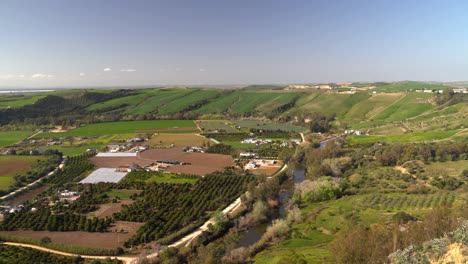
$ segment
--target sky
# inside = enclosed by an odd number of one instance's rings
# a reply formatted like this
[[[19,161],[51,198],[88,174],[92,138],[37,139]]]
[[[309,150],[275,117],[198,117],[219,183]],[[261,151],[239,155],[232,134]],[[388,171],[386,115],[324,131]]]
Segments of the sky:
[[[252,0],[221,1],[217,0],[171,0],[165,1],[121,0],[1,0],[0,5],[0,87],[73,87],[108,86],[209,85],[272,84],[362,81],[399,81],[403,80],[444,81],[468,80],[468,1],[365,0],[327,0],[323,1],[307,0],[270,1]]]

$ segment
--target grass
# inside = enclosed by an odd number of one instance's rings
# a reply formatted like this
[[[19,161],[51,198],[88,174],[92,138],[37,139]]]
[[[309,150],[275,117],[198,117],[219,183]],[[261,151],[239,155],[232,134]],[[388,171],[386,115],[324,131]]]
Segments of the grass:
[[[173,100],[183,97],[193,92],[193,90],[183,89],[173,89],[169,90],[161,90],[153,96],[149,95],[144,95],[148,98],[141,102],[136,106],[127,110],[126,112],[132,114],[141,114],[158,110],[162,106],[171,104]]]
[[[234,113],[259,112],[267,114],[271,113],[279,107],[292,102],[303,93],[298,92],[278,91],[266,90],[268,91],[252,90],[239,90],[237,91],[231,91],[225,92],[219,97],[203,106],[194,112],[205,114],[220,113],[227,112]]]
[[[460,160],[456,161],[436,162],[424,165],[427,174],[434,176],[448,175],[449,176],[460,176],[461,174],[464,170],[468,170],[468,161],[466,160]]]
[[[171,147],[172,145],[180,147],[197,146],[202,146],[206,144],[214,144],[213,142],[206,138],[202,136],[195,134],[159,134],[154,136],[153,136],[149,142],[150,147]]]
[[[170,114],[179,112],[184,110],[192,106],[205,101],[205,100],[209,100],[215,97],[221,93],[217,90],[196,90],[193,92],[185,95],[185,96],[177,98],[175,100],[168,102],[157,110],[159,114]]]
[[[371,117],[378,112],[382,111],[390,105],[404,96],[403,94],[388,94],[382,93],[380,94],[372,94],[370,97],[355,104],[348,110],[345,116],[346,119],[367,119]]]
[[[420,132],[404,134],[377,135],[373,135],[349,136],[347,137],[349,144],[368,144],[380,142],[400,142],[404,143],[420,141],[427,141],[440,140],[448,138],[456,134],[460,130],[451,130],[447,131],[442,131]]]
[[[195,128],[195,123],[190,120],[152,120],[150,121],[124,121],[92,124],[84,126],[66,132],[56,133],[43,133],[36,136],[35,138],[48,138],[55,137],[76,136],[74,137],[83,136],[97,136],[118,134],[146,132],[146,130],[151,133],[156,132],[152,130],[169,128],[169,132],[171,128],[186,128],[192,132]]]
[[[144,181],[148,183],[150,182],[159,183],[173,183],[175,184],[188,183],[192,184],[197,182],[199,178],[197,177],[192,177],[168,173],[159,173],[161,174],[156,174],[152,176],[148,180]]]
[[[234,133],[239,132],[239,130],[235,128],[233,124],[231,122],[224,120],[199,120],[201,121],[197,121],[198,125],[202,128],[203,132],[211,132],[215,130],[222,131],[224,131],[228,133]]]
[[[28,94],[26,95],[23,94],[19,95],[0,95],[0,108],[14,108],[21,107],[27,105],[33,104],[34,103],[40,99],[45,97],[45,95],[43,94]]]
[[[95,111],[108,109],[113,108],[113,109],[117,108],[128,107],[133,107],[135,106],[142,101],[147,98],[147,94],[136,94],[138,95],[133,95],[114,99],[99,103],[94,104],[87,107],[86,109],[89,111]]]
[[[420,82],[410,81],[406,81],[402,82],[392,83],[388,84],[379,86],[372,90],[379,92],[399,92],[413,90],[422,90],[424,89],[437,90],[453,88],[453,87],[448,86],[440,84],[432,84]]]
[[[375,120],[396,121],[401,121],[413,117],[417,116],[427,111],[431,110],[434,106],[427,101],[433,96],[432,94],[414,93],[410,93],[402,99],[388,107],[374,117]]]
[[[30,170],[35,163],[39,160],[44,160],[46,157],[38,156],[19,156],[13,155],[15,156],[0,156],[0,190],[4,190],[9,188],[14,182],[14,176],[23,174]]]
[[[0,147],[3,147],[8,146],[17,142],[23,139],[24,139],[34,133],[32,132],[34,131],[0,131]]]
[[[297,132],[295,133],[306,132],[308,131],[308,129],[300,126],[293,125],[286,123],[274,122],[255,120],[240,120],[238,121],[234,121],[234,123],[242,128],[252,129],[260,129],[272,131]]]

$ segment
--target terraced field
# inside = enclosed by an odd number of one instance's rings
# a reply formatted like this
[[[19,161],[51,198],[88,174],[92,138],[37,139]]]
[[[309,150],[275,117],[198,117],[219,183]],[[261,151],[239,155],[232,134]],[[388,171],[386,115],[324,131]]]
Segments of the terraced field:
[[[272,112],[277,109],[277,108],[295,101],[297,97],[301,95],[301,92],[273,91],[263,91],[239,90],[238,91],[232,92],[222,96],[218,99],[214,100],[200,108],[195,112],[208,114],[211,113],[217,113],[228,112],[237,114],[259,112],[267,114]]]

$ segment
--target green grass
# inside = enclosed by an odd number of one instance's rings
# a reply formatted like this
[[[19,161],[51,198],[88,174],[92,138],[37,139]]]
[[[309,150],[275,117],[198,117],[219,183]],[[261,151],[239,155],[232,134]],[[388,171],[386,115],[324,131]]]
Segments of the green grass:
[[[35,138],[49,138],[53,137],[76,136],[98,136],[118,134],[133,133],[138,133],[142,131],[155,129],[168,128],[173,128],[177,127],[182,128],[195,128],[195,123],[191,120],[153,120],[149,121],[126,121],[91,124],[65,132],[57,133],[43,133],[36,136]],[[149,131],[149,133],[154,133],[154,131]]]
[[[210,132],[215,130],[224,131],[228,133],[235,133],[240,131],[238,129],[233,126],[235,125],[226,120],[199,120],[201,121],[197,121],[197,122],[204,132]]]
[[[270,92],[248,91],[242,91],[239,95],[239,100],[235,101],[229,109],[229,112],[236,113],[246,113],[258,111],[264,113],[270,112],[276,108],[287,103],[291,102],[299,93],[286,92],[276,92],[268,91]]]
[[[217,114],[222,113],[227,111],[232,104],[238,100],[241,92],[240,91],[237,91],[233,92],[224,92],[220,97],[215,100],[213,100],[195,111],[195,112],[205,114],[215,113]]]
[[[466,160],[459,160],[457,161],[435,162],[429,164],[425,164],[424,166],[426,171],[429,175],[439,176],[443,175],[454,176],[456,177],[461,175],[461,174],[464,170],[468,170],[468,161]]]
[[[209,100],[215,97],[221,93],[217,90],[195,90],[194,92],[186,94],[182,97],[179,97],[172,101],[166,102],[163,106],[158,109],[158,113],[163,114],[170,114],[179,112],[186,109],[192,105],[199,103],[205,100]]]
[[[406,82],[402,82],[392,83],[376,87],[373,91],[382,92],[399,92],[413,90],[419,90],[428,89],[433,90],[433,89],[437,90],[453,88],[453,87],[448,86],[440,84],[432,84],[420,82],[408,81],[404,81]]]
[[[456,134],[460,130],[451,130],[447,131],[442,131],[420,132],[404,134],[377,135],[373,135],[349,136],[347,138],[349,143],[354,144],[369,144],[379,142],[402,142],[404,143],[420,141],[427,141],[440,140],[448,138]]]
[[[33,104],[34,103],[40,99],[46,96],[47,95],[41,94],[28,94],[24,95],[0,95],[0,108],[14,108],[21,107],[27,105]]]
[[[160,107],[171,104],[173,100],[186,96],[195,90],[183,89],[173,89],[169,90],[164,89],[159,91],[159,92],[152,96],[148,95],[144,95],[148,98],[132,108],[130,108],[125,112],[132,114],[142,114],[158,110]]]
[[[175,184],[188,183],[192,184],[197,182],[200,179],[197,177],[186,177],[182,175],[173,174],[169,173],[159,173],[161,174],[157,174],[153,175],[147,180],[144,182],[167,183],[173,183]]]
[[[347,119],[359,119],[363,120],[367,119],[371,117],[375,114],[383,110],[396,101],[404,96],[403,94],[388,94],[383,93],[379,94],[373,94],[368,98],[357,103],[352,106],[346,114],[345,117]]]
[[[86,109],[90,111],[91,111],[103,110],[113,108],[130,107],[128,108],[134,107],[139,103],[148,97],[147,96],[146,94],[136,94],[138,95],[133,95],[114,99],[99,103],[94,104],[87,107]]]
[[[15,143],[23,139],[24,139],[33,134],[33,131],[0,131],[0,147],[4,147]]]
[[[306,132],[309,130],[308,129],[300,126],[292,125],[287,123],[273,122],[268,121],[252,120],[237,120],[239,121],[234,121],[234,123],[242,128],[255,129],[261,129],[273,131],[277,131],[278,130],[288,132],[294,132],[298,133],[302,132]]]
[[[360,92],[353,94],[340,94],[330,93],[316,92],[309,95],[300,98],[297,103],[298,109],[294,109],[294,111],[299,111],[304,113],[311,112],[321,112],[328,115],[335,114],[338,118],[343,118],[350,109],[356,104],[363,101],[371,96],[366,92]]]
[[[374,117],[375,120],[396,121],[400,121],[404,120],[408,118],[414,117],[419,115],[434,108],[434,106],[427,101],[432,97],[432,94],[416,93],[410,93],[402,99],[394,104],[388,107]]]

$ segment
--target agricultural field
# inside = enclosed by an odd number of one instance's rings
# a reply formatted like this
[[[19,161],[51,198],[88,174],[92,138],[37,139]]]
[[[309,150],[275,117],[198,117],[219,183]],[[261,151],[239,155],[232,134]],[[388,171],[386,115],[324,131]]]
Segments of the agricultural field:
[[[376,135],[361,135],[359,136],[355,135],[347,137],[350,144],[370,144],[380,142],[399,142],[403,143],[414,142],[422,142],[426,141],[427,142],[437,140],[442,140],[447,139],[453,136],[461,131],[458,130],[450,130],[448,131],[441,131],[423,132],[419,132],[403,134]]]
[[[153,135],[149,141],[149,146],[153,148],[166,148],[175,146],[176,147],[204,146],[209,144],[213,144],[215,143],[206,138],[200,135],[196,134],[173,134],[166,133],[162,134]]]
[[[200,126],[203,133],[208,133],[212,132],[216,130],[221,133],[234,133],[239,132],[239,131],[232,122],[225,120],[198,120],[196,121],[199,126]]]
[[[395,121],[402,121],[409,118],[417,116],[427,111],[428,111],[435,107],[428,101],[432,98],[433,94],[417,93],[410,93],[400,100],[391,105],[381,112],[376,115],[372,118],[376,120]]]
[[[121,182],[124,183],[133,183],[138,182],[153,183],[151,182],[158,183],[169,183],[178,184],[187,183],[192,184],[197,182],[200,178],[200,176],[169,173],[158,172],[136,171],[135,172],[131,172],[124,177]]]
[[[219,114],[225,112],[237,114],[259,112],[265,114],[270,114],[276,111],[285,105],[292,104],[302,93],[298,92],[280,91],[275,91],[243,90],[239,90],[223,94],[218,98],[206,104],[197,110],[196,111],[197,113],[208,114]]]
[[[468,170],[468,161],[466,160],[459,160],[457,161],[434,162],[433,162],[429,164],[425,164],[424,167],[426,173],[430,176],[436,177],[440,176],[445,175],[456,177],[460,176],[466,170]]]
[[[112,135],[116,134],[135,133],[153,133],[157,132],[161,133],[166,132],[192,132],[197,130],[195,123],[190,120],[155,120],[153,121],[126,121],[101,123],[86,125],[66,132],[52,133],[43,133],[36,136],[35,138],[45,138],[73,136],[75,137]]]
[[[24,139],[33,134],[33,131],[0,131],[0,147],[4,147],[18,142]]]
[[[433,84],[418,82],[410,81],[406,81],[404,82],[400,82],[387,84],[376,87],[373,91],[382,92],[405,92],[413,90],[422,90],[426,89],[431,90],[442,90],[446,89],[453,88],[453,87],[442,84]]]
[[[193,174],[203,176],[218,171],[223,171],[225,167],[229,167],[234,165],[234,161],[230,155],[226,155],[206,153],[198,153],[184,152],[182,147],[172,147],[174,148],[162,149],[150,149],[139,153],[137,157],[93,157],[89,159],[94,165],[100,168],[116,168],[120,166],[131,166],[134,164],[144,167],[156,162],[158,160],[173,160],[185,163],[187,165],[181,165],[171,166],[164,171],[173,173]]]
[[[14,176],[23,174],[29,171],[37,162],[41,160],[45,160],[47,158],[40,156],[0,156],[0,190],[4,190],[9,188],[14,182]]]
[[[309,129],[299,126],[293,125],[286,123],[277,122],[273,122],[254,120],[238,120],[232,122],[241,129],[247,130],[252,129],[264,130],[269,131],[274,131],[293,132],[298,133],[303,132],[307,132],[308,130]]]

